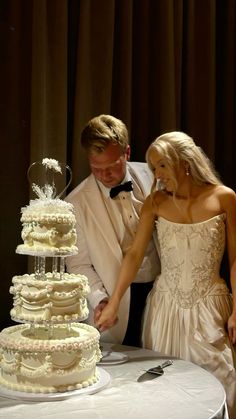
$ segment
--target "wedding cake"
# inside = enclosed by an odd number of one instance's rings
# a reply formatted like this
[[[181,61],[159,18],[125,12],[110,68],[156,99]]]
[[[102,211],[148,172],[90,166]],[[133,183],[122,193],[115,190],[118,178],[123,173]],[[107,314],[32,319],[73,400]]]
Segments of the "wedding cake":
[[[86,277],[82,275],[64,274],[62,278],[58,272],[54,273],[48,272],[41,278],[34,274],[27,274],[20,276],[14,276],[12,280],[13,286],[10,287],[10,293],[13,294],[13,304],[14,306],[10,312],[11,318],[18,322],[27,321],[40,323],[46,321],[55,322],[80,321],[86,319],[89,315],[86,296],[89,292],[89,285]]]
[[[66,202],[53,196],[56,192],[54,184],[46,183],[41,189],[39,185],[32,183],[32,189],[37,194],[38,198],[30,201],[29,205],[22,208],[22,212],[21,221],[23,226],[22,233],[23,244],[18,245],[16,251],[17,253],[35,256],[69,256],[77,253],[76,240],[77,240],[75,227],[76,221],[72,204]],[[47,170],[53,170],[57,173],[62,173],[61,167],[57,161],[53,159],[43,159],[42,165]]]
[[[43,159],[41,163],[37,162],[46,174],[46,180],[42,187],[33,182],[32,189],[37,195],[36,200],[31,200],[29,206],[22,208],[22,234],[23,244],[17,246],[16,253],[34,256],[34,273],[13,277],[10,292],[13,296],[13,307],[10,312],[12,319],[20,324],[3,329],[0,334],[0,385],[10,390],[29,393],[46,393],[65,392],[90,386],[99,381],[99,374],[96,365],[102,357],[99,345],[100,333],[93,327],[79,322],[88,318],[88,310],[86,297],[89,292],[88,279],[84,275],[66,274],[65,269],[65,258],[77,253],[76,240],[75,218],[72,205],[61,200],[56,194],[56,188],[54,178],[54,173],[62,173],[62,168],[71,169],[66,166],[60,165],[55,159]],[[30,167],[28,174],[30,180],[30,170],[35,164]],[[52,270],[47,271],[48,264]]]

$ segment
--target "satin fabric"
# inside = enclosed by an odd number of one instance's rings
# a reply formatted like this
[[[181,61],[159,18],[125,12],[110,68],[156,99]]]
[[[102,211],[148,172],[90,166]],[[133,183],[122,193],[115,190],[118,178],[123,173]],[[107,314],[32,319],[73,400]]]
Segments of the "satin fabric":
[[[226,329],[228,318],[232,311],[232,297],[225,282],[219,275],[220,266],[225,246],[225,215],[222,214],[200,223],[190,224],[173,223],[161,217],[157,220],[156,225],[159,243],[159,252],[161,263],[161,274],[155,282],[153,289],[148,296],[145,312],[142,338],[144,347],[158,351],[190,361],[204,368],[214,374],[224,386],[227,396],[227,401],[232,417],[236,417],[235,409],[236,389],[236,375],[235,371],[236,357],[236,352],[229,339]]]

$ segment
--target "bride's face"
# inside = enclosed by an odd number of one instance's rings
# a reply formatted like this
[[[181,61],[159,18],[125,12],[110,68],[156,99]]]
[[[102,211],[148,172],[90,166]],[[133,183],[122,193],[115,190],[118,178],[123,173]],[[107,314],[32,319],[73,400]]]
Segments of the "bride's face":
[[[153,169],[153,171],[154,175],[158,182],[161,188],[162,188],[169,192],[174,192],[176,188],[176,176],[173,169],[169,164],[166,158],[156,150],[152,149],[150,152],[149,157],[150,162]]]

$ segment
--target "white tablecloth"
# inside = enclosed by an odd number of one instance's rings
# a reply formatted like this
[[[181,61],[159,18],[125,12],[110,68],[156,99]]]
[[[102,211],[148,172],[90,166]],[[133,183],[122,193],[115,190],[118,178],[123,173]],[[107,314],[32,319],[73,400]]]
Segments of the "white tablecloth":
[[[176,359],[173,360],[173,365],[167,367],[161,377],[155,377],[144,372],[149,368],[160,364],[166,358],[155,352],[138,348],[104,344],[104,349],[121,352],[129,356],[129,360],[124,364],[99,366],[110,374],[110,380],[107,387],[93,394],[73,396],[62,400],[46,401],[25,401],[21,399],[17,400],[0,396],[0,418],[19,419],[17,418],[32,419],[131,419],[207,419],[213,418],[222,419],[229,419],[225,402],[225,393],[223,387],[214,376],[192,363]]]

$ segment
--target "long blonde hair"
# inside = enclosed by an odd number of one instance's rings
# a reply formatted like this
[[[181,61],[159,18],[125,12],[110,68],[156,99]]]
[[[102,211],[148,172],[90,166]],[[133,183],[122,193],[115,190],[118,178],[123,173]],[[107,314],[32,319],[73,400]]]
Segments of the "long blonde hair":
[[[174,131],[163,134],[155,139],[148,148],[146,154],[146,160],[151,170],[155,170],[150,161],[150,152],[155,150],[167,160],[169,166],[174,172],[180,165],[180,163],[187,163],[189,173],[191,176],[195,184],[200,185],[206,184],[211,185],[218,185],[223,184],[212,163],[200,147],[196,145],[193,139],[183,132]],[[156,179],[154,179],[152,190],[156,189]],[[177,180],[176,185],[177,187]]]

